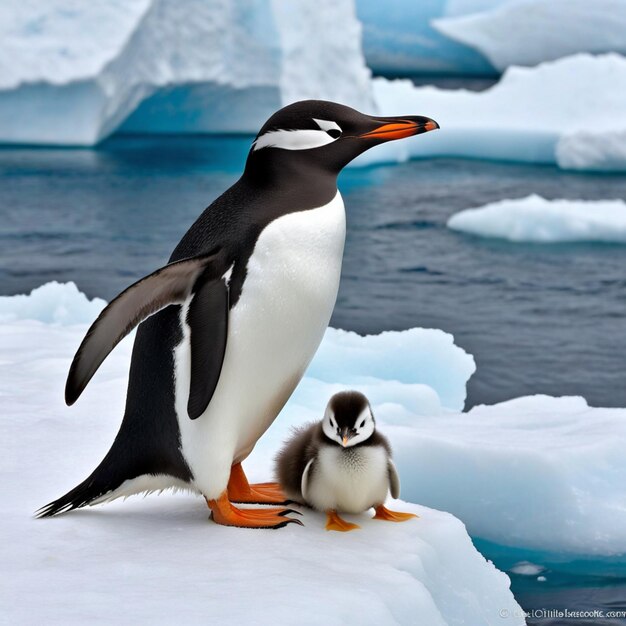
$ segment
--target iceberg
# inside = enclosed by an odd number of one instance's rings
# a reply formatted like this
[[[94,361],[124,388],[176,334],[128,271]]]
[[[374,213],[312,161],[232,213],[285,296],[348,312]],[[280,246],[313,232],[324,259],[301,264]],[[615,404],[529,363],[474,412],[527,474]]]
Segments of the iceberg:
[[[427,74],[477,76],[493,76],[514,65],[533,65],[582,52],[598,54],[611,52],[626,53],[626,2],[622,0],[599,0],[592,2],[584,0],[446,0],[423,2],[410,2],[406,0],[393,0],[383,3],[366,0],[356,0],[357,14],[363,25],[363,49],[368,65],[377,75],[392,76]]]
[[[560,168],[574,170],[589,170],[621,172],[626,170],[626,127],[626,119],[622,128],[605,132],[598,132],[591,130],[581,130],[565,134],[559,138],[555,149],[556,161]]]
[[[563,169],[626,171],[626,70],[626,59],[616,53],[598,56],[578,54],[530,68],[509,67],[497,84],[483,92],[416,87],[408,80],[371,79],[361,48],[361,27],[351,0],[289,3],[285,0],[263,0],[250,4],[237,1],[226,6],[215,0],[191,0],[183,5],[172,0],[116,0],[85,3],[75,0],[32,0],[0,7],[0,143],[92,146],[114,133],[254,133],[271,113],[287,103],[306,98],[330,99],[381,115],[416,113],[430,115],[440,123],[443,131],[381,146],[364,154],[356,165],[403,160],[415,157],[452,156],[558,164]],[[357,7],[366,27],[375,23],[385,48],[386,30],[400,20],[408,33],[428,12],[452,17],[483,10],[511,10],[518,4],[484,0],[465,0],[408,7],[404,0],[396,0],[385,7],[362,0]],[[419,31],[413,39],[393,34],[400,60],[411,57],[414,44],[432,52],[434,44]],[[433,51],[424,68],[443,63]],[[582,15],[596,11],[595,4],[587,3]],[[621,32],[619,18],[610,21]],[[625,0],[600,0],[612,4]]]
[[[616,54],[597,56],[579,54],[530,68],[510,67],[498,83],[486,91],[446,90],[430,86],[417,88],[408,80],[389,80],[381,78],[374,79],[374,98],[381,115],[401,115],[411,110],[432,117],[440,123],[442,131],[382,145],[363,154],[355,163],[365,165],[377,162],[403,161],[413,157],[448,156],[556,164],[563,168],[608,170],[623,170],[626,166],[626,99],[622,97],[626,89],[626,58]]]
[[[363,52],[368,65],[375,74],[386,76],[416,75],[420,74],[490,76],[498,73],[483,55],[472,48],[442,34],[432,26],[432,21],[449,13],[449,3],[444,0],[424,2],[413,2],[406,0],[388,0],[384,3],[371,0],[356,0],[357,15],[363,26]],[[453,8],[458,13],[472,12],[483,8],[470,5]]]
[[[534,194],[524,198],[494,202],[481,207],[464,210],[450,217],[447,223],[448,227],[454,230],[480,236],[505,239],[516,242],[527,242],[544,243],[584,241],[599,242],[626,243],[626,203],[622,200],[587,201],[579,200],[548,200]]]
[[[131,132],[255,132],[272,112],[291,101],[313,97],[341,101],[366,110],[372,108],[370,78],[360,50],[360,27],[349,0],[290,3],[285,0],[270,0],[225,4],[215,0],[190,0],[182,4],[171,0],[118,0],[84,3],[79,0],[32,0],[0,7],[0,142],[92,146],[120,127]]]
[[[292,525],[277,532],[245,531],[210,524],[206,504],[196,494],[178,493],[119,501],[50,520],[32,519],[33,510],[89,471],[113,439],[122,413],[132,340],[125,339],[109,357],[77,406],[65,408],[61,394],[68,364],[87,327],[87,309],[95,316],[103,301],[88,301],[72,284],[41,287],[30,295],[0,299],[0,390],[3,409],[0,472],[5,509],[0,526],[3,536],[0,556],[11,572],[1,587],[3,615],[10,623],[82,624],[103,618],[119,623],[149,624],[178,621],[188,624],[218,623],[273,624],[277,615],[297,616],[299,624],[415,625],[501,624],[501,615],[506,612],[508,625],[524,625],[524,614],[509,590],[510,580],[475,549],[462,523],[451,514],[404,502],[389,504],[419,514],[419,519],[403,524],[387,524],[359,515],[360,531],[346,535],[324,531],[324,515],[304,510],[304,527]],[[376,352],[388,340],[398,349],[398,337],[391,336],[370,348],[369,340],[331,331],[316,371],[322,378],[329,359],[343,359],[343,365],[373,384],[395,357],[390,351],[377,372]],[[439,346],[456,368],[471,372],[473,364],[446,336],[424,332],[409,337],[409,344],[425,343],[422,359],[434,356],[429,348]],[[269,478],[276,435],[257,449],[251,472]],[[333,383],[311,378],[321,385],[303,408],[316,417]],[[397,397],[413,411],[420,397],[400,393]],[[380,395],[380,413],[390,414],[391,396]],[[292,403],[291,416],[300,421],[306,416]],[[290,415],[275,429],[284,436]],[[430,381],[446,398],[445,384]],[[394,376],[406,381],[398,362]],[[415,491],[408,479],[406,492]]]
[[[582,52],[597,53],[617,52],[622,54],[626,53],[626,0],[528,0],[507,1],[509,2],[486,3],[483,11],[473,12],[468,11],[469,7],[455,7],[452,11],[456,16],[439,18],[432,20],[433,27],[446,36],[460,43],[470,46],[484,55],[494,67],[501,71],[513,65],[523,65],[530,66]]]

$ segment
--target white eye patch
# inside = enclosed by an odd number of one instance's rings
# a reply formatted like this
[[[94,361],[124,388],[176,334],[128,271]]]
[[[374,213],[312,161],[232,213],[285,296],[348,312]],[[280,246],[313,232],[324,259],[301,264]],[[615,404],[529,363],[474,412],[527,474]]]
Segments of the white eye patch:
[[[269,131],[257,138],[253,145],[253,151],[268,147],[273,147],[291,150],[305,150],[320,147],[336,141],[341,135],[341,129],[334,121],[320,120],[314,119],[315,123],[320,127],[320,130],[275,130]]]

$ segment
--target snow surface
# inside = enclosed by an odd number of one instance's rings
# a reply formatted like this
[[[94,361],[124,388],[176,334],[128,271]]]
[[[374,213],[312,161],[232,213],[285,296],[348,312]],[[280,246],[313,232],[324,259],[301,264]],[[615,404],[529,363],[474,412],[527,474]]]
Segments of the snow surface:
[[[450,156],[558,164],[562,168],[619,170],[626,168],[626,70],[626,58],[616,54],[597,56],[579,54],[532,68],[513,67],[508,69],[497,84],[485,91],[445,90],[430,86],[417,88],[408,80],[390,81],[382,78],[374,79],[374,96],[379,111],[384,115],[405,115],[409,113],[431,116],[439,122],[441,130],[436,132],[382,145],[363,154],[356,162],[362,165],[383,161],[401,161],[413,157]]]
[[[454,17],[440,18],[432,21],[432,25],[443,34],[454,40],[472,47],[486,56],[494,67],[502,71],[513,65],[533,65],[581,52],[600,53],[613,52],[626,53],[626,0],[524,0],[515,0],[490,6],[484,11]]]
[[[391,502],[390,508],[418,513],[419,519],[401,524],[391,524],[351,515],[363,528],[348,534],[326,533],[322,514],[304,511],[304,527],[292,525],[278,531],[252,531],[223,528],[208,522],[208,510],[200,497],[182,493],[137,497],[46,520],[33,520],[32,511],[74,484],[92,470],[112,441],[121,418],[132,340],[126,338],[109,357],[76,406],[67,409],[61,397],[68,364],[87,326],[85,317],[95,316],[103,302],[88,303],[73,285],[45,285],[30,296],[0,299],[0,396],[2,400],[0,479],[3,491],[2,541],[0,552],[7,573],[0,589],[4,620],[11,624],[158,623],[204,624],[208,623],[273,624],[284,618],[303,624],[382,624],[475,625],[501,624],[500,611],[513,615],[506,623],[523,624],[522,612],[509,590],[509,578],[476,552],[461,522],[452,515],[401,501]],[[344,378],[355,376],[382,385],[380,374],[387,366],[384,359],[376,365],[376,347],[353,335],[330,331],[317,367],[321,375],[326,359],[344,359]],[[278,440],[287,433],[288,423],[319,415],[333,384],[307,377],[319,394],[314,397],[299,396],[305,405],[292,404],[275,429],[274,436],[260,444],[250,465],[252,477],[268,479]],[[455,369],[471,373],[474,363],[444,335],[425,332],[406,336],[411,347],[425,342],[420,359],[429,357],[433,348],[447,354]],[[397,344],[403,333],[386,335],[396,357],[412,351]],[[408,384],[397,410],[420,402]],[[400,420],[388,397],[377,409]],[[457,402],[447,387],[434,379],[444,401]],[[409,378],[398,364],[396,373],[401,380]],[[403,361],[407,370],[424,365]],[[355,358],[362,362],[350,374]],[[382,355],[389,365],[394,355]]]
[[[506,239],[510,241],[546,243],[582,241],[626,243],[626,202],[619,200],[585,201],[581,200],[548,200],[534,194],[523,198],[511,200],[507,199],[485,205],[481,207],[464,210],[450,217],[447,224],[451,229],[476,235]]]
[[[366,110],[372,108],[369,77],[360,48],[360,27],[351,1],[320,0],[292,3],[287,0],[261,0],[251,3],[225,3],[218,0],[189,0],[183,4],[174,0],[99,0],[87,3],[77,0],[30,0],[0,5],[0,141],[12,143],[93,145],[123,124],[128,131],[168,132],[231,131],[255,133],[272,112],[291,101],[313,97],[340,101]]]

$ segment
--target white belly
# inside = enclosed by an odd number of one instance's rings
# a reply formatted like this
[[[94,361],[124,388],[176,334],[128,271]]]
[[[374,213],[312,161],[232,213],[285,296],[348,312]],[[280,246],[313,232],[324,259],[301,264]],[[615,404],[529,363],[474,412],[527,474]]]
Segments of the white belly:
[[[307,491],[307,502],[315,508],[323,511],[334,510],[347,513],[361,513],[373,506],[384,503],[389,489],[388,459],[386,451],[380,446],[363,446],[345,450],[338,446],[324,446],[320,450],[315,463],[315,469],[309,481]]]
[[[230,313],[226,351],[219,381],[207,410],[197,420],[190,420],[187,414],[190,363],[189,332],[184,322],[184,338],[175,351],[176,408],[181,434],[181,450],[193,473],[195,485],[209,498],[217,497],[226,486],[232,463],[243,460],[276,417],[295,388],[323,338],[335,303],[339,284],[345,237],[345,214],[342,197],[338,193],[329,204],[319,208],[286,215],[269,224],[261,233],[247,266],[247,273],[240,298]],[[185,317],[187,306],[181,308],[181,320]]]

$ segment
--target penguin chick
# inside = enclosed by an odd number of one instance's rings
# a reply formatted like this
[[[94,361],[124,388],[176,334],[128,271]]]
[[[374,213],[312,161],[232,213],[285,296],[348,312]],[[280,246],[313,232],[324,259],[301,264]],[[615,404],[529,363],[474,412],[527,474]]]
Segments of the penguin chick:
[[[416,515],[391,511],[384,506],[388,491],[396,499],[400,494],[400,481],[394,464],[391,458],[391,448],[387,439],[376,430],[375,420],[367,398],[361,393],[354,391],[343,391],[332,396],[326,408],[323,420],[295,430],[293,436],[286,442],[276,458],[276,472],[278,481],[289,499],[327,513],[326,530],[349,531],[360,527],[341,519],[339,512],[358,514],[374,507],[376,512],[374,518],[395,522],[406,521]]]

